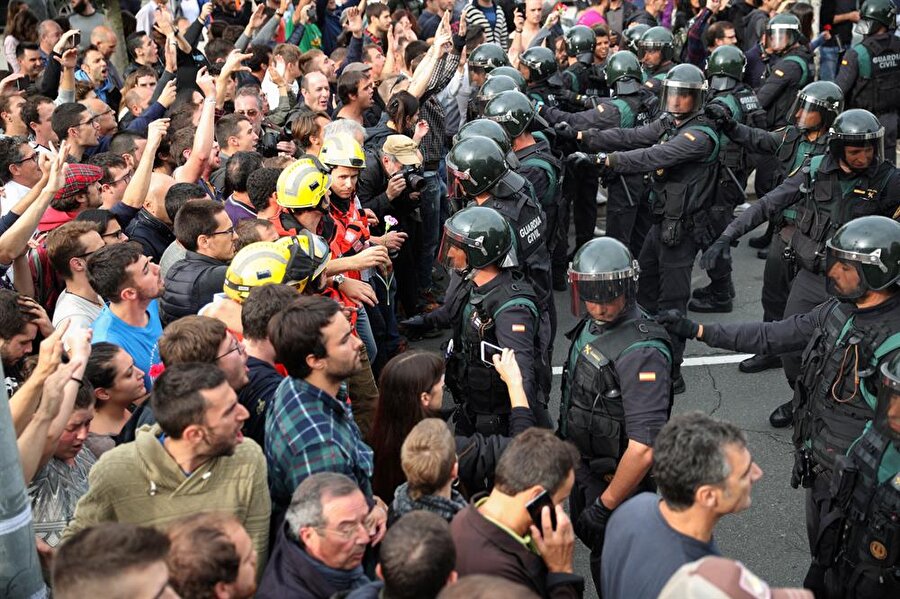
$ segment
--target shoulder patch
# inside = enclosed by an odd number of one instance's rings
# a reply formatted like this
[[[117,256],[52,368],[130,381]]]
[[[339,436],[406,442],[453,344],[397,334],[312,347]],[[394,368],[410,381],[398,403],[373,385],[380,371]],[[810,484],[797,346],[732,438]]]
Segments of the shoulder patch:
[[[603,113],[604,111],[604,109],[603,104],[598,104],[596,108],[598,112]]]
[[[653,82],[652,84],[651,80],[646,81],[644,84],[646,87],[651,88],[653,87]]]
[[[847,66],[848,65],[848,61],[846,59],[842,59],[841,61],[841,65],[843,66]]]
[[[691,133],[689,132],[685,132],[684,135],[687,138],[691,141],[693,142],[696,141],[696,137]]]
[[[512,324],[511,329],[512,332],[520,333],[524,333],[526,330],[526,328],[524,324]]]
[[[779,69],[775,69],[774,72],[774,74],[780,77],[782,77],[784,76],[784,72],[783,71]]]
[[[656,382],[656,372],[639,372],[639,382]]]

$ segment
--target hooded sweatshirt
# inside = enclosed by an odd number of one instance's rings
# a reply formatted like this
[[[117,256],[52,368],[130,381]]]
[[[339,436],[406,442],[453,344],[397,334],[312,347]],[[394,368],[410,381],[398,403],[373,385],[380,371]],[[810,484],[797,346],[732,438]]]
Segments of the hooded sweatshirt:
[[[266,477],[266,462],[260,446],[248,438],[236,447],[233,455],[216,457],[206,462],[189,475],[185,474],[165,449],[161,441],[162,431],[158,424],[139,428],[134,442],[121,445],[103,454],[91,470],[89,477],[89,490],[78,503],[73,519],[64,533],[63,542],[79,531],[105,521],[124,522],[145,526],[162,527],[182,517],[204,512],[217,511],[232,513],[242,523],[253,542],[258,554],[257,573],[262,574],[266,560],[271,506]]]

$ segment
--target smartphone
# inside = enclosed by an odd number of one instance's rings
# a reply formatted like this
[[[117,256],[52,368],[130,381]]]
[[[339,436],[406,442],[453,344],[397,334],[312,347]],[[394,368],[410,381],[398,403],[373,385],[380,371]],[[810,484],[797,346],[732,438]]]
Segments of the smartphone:
[[[481,359],[484,364],[488,366],[493,366],[492,358],[496,354],[498,355],[502,353],[502,348],[492,344],[482,341],[480,347],[481,355]]]
[[[80,47],[81,41],[81,32],[76,32],[71,36],[68,44],[68,48],[76,48]]]
[[[25,77],[21,77],[15,80],[16,88],[17,91],[27,91],[28,86],[28,82]]]
[[[541,493],[527,504],[526,508],[533,522],[538,529],[542,531],[542,511],[545,506],[549,507],[550,514],[551,528],[555,531],[557,526],[557,522],[555,510],[551,497],[547,490],[543,490]]]

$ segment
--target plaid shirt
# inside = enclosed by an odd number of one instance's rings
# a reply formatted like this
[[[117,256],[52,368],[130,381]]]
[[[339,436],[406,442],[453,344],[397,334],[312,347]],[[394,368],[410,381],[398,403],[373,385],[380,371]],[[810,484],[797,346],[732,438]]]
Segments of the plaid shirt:
[[[419,117],[429,123],[429,131],[421,141],[420,145],[426,170],[436,170],[437,164],[446,155],[446,123],[444,110],[435,96],[449,84],[459,64],[460,54],[454,49],[439,60],[433,72],[426,91],[420,99]]]
[[[359,429],[353,419],[344,386],[336,398],[301,379],[286,377],[279,385],[267,413],[265,431],[265,453],[268,466],[268,479],[273,503],[283,506],[289,505],[293,492],[304,479],[319,472],[337,472],[353,478],[367,497],[372,495],[370,480],[373,470],[373,451],[362,441]]]

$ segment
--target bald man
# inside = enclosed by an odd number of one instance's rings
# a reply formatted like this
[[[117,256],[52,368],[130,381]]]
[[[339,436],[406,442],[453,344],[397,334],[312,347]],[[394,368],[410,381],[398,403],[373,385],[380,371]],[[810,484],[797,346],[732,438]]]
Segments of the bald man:
[[[38,27],[38,41],[40,54],[43,66],[46,68],[48,60],[52,53],[53,48],[59,40],[63,32],[61,27],[55,20],[43,20]]]
[[[107,63],[108,76],[120,90],[124,86],[124,81],[111,59],[117,47],[118,39],[114,32],[108,26],[101,25],[94,28],[91,34],[90,43],[98,48],[104,57]]]

